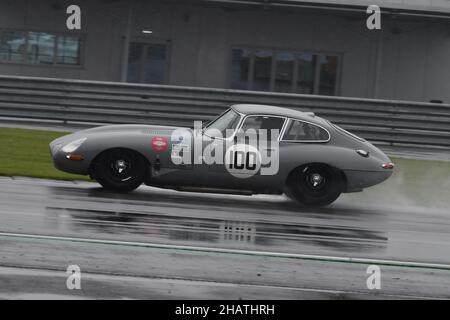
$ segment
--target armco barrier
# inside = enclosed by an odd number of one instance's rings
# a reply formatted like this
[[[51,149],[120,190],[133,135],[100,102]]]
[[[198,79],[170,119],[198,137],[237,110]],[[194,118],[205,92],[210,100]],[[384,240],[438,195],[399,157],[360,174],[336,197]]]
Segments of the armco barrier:
[[[123,83],[27,77],[7,76],[0,76],[0,117],[58,120],[68,122],[73,121],[107,123],[139,123],[184,126],[192,126],[194,120],[209,120],[232,104],[239,103],[248,103],[265,104],[287,107],[304,111],[311,111],[373,142],[404,145],[450,147],[450,105],[442,104],[379,100],[261,92],[176,86],[131,84]]]

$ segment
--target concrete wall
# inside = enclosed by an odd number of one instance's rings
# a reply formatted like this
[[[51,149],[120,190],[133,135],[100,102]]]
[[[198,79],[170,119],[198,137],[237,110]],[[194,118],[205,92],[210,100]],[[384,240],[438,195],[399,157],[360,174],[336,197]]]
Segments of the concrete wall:
[[[450,26],[444,22],[429,20],[397,20],[382,16],[382,37],[380,42],[380,31],[368,31],[365,27],[366,15],[295,10],[256,9],[252,7],[215,7],[151,1],[136,1],[131,30],[131,41],[166,43],[169,47],[169,84],[180,85],[228,88],[232,46],[245,46],[338,53],[342,56],[339,95],[344,96],[426,101],[436,98],[450,103]],[[127,19],[127,1],[106,2],[98,0],[77,1],[82,9],[82,34],[86,37],[82,67],[38,66],[0,63],[0,74],[37,76],[116,81],[120,80]],[[52,1],[11,0],[0,2],[0,28],[15,28],[29,30],[72,32],[65,29],[65,8],[74,1],[59,1],[61,8],[51,9]],[[150,35],[141,34],[142,29],[149,29],[154,32]]]

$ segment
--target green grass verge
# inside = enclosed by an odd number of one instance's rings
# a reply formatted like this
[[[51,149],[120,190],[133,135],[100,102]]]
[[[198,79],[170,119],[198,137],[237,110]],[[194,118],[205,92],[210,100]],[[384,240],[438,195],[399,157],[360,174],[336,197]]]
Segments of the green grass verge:
[[[370,195],[371,200],[378,199],[380,203],[396,201],[397,204],[432,207],[450,208],[450,198],[448,192],[450,189],[450,161],[442,161],[420,160],[390,157],[395,164],[394,174],[386,181],[380,184],[365,190],[365,194]]]
[[[53,140],[61,136],[68,134],[68,132],[60,132],[10,128],[0,128],[0,175],[5,176],[25,176],[41,178],[65,180],[90,180],[88,176],[75,175],[64,173],[54,168],[50,154],[49,147],[49,143]]]

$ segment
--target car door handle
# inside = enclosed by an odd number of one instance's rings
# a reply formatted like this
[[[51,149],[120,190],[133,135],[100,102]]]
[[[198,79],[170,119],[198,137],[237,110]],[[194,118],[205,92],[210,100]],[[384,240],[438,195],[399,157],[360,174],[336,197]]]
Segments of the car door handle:
[[[276,148],[262,148],[262,150],[271,151],[275,151],[278,149]]]

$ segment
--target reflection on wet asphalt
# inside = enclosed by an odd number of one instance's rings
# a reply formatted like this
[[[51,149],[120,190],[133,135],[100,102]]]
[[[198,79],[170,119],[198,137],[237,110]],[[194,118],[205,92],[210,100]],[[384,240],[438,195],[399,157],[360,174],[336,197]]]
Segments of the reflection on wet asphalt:
[[[328,245],[333,246],[335,239],[348,241],[347,246],[357,247],[359,241],[366,241],[369,248],[373,246],[379,247],[384,245],[387,239],[375,231],[353,228],[325,226],[298,224],[291,224],[227,220],[203,218],[188,218],[176,216],[170,217],[152,214],[145,215],[132,213],[97,210],[85,210],[47,207],[49,214],[64,212],[70,216],[71,226],[75,232],[88,231],[115,234],[125,231],[130,234],[149,235],[157,235],[162,238],[178,241],[202,241],[212,243],[246,243],[264,246],[268,246],[280,243],[295,245],[295,242],[309,242],[324,246]]]
[[[2,192],[0,196],[0,232],[11,232],[46,235],[71,236],[90,238],[229,248],[242,248],[255,250],[309,254],[319,254],[417,261],[448,262],[450,249],[450,227],[444,211],[431,212],[420,208],[382,207],[377,204],[355,204],[343,198],[328,208],[312,209],[302,208],[281,196],[242,196],[190,193],[144,187],[130,194],[116,194],[99,189],[97,184],[2,178],[0,184]]]

